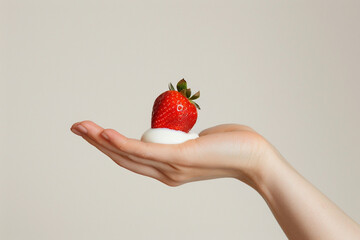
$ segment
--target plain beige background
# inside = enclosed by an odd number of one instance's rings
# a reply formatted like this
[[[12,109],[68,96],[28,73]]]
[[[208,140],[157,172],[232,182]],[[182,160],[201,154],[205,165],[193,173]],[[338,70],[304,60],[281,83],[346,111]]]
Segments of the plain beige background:
[[[354,219],[360,221],[359,105],[360,101],[360,1],[122,1],[118,0],[78,1],[35,1],[0,0],[0,7],[0,108],[1,119],[0,216],[0,238],[8,240],[27,239],[216,239],[286,239],[263,199],[251,188],[233,179],[219,179],[193,183],[171,188],[156,181],[124,170],[79,137],[70,132],[69,128],[74,122],[89,119],[106,128],[113,128],[130,137],[137,138],[149,127],[152,104],[157,95],[166,90],[169,82],[175,83],[184,77],[193,90],[201,90],[202,95],[198,102],[202,108],[194,131],[198,132],[205,128],[224,123],[240,123],[252,126],[274,144],[294,167]]]

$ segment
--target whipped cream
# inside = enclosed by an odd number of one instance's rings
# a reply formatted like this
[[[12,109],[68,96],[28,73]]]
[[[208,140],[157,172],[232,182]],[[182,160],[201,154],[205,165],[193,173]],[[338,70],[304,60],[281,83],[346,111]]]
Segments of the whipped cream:
[[[151,128],[143,133],[141,140],[145,142],[159,143],[166,144],[177,144],[182,143],[189,140],[199,138],[198,134],[189,132],[190,133],[186,133],[182,131],[175,130],[164,128]]]

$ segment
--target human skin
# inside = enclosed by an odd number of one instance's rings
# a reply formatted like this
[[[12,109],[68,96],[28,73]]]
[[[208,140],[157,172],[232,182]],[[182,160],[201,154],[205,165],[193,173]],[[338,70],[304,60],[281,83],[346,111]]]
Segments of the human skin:
[[[76,134],[83,137],[87,141],[112,159],[118,165],[136,173],[153,178],[173,187],[194,181],[227,177],[235,178],[247,184],[256,190],[265,200],[287,237],[292,240],[299,239],[303,240],[334,239],[360,239],[360,226],[296,171],[266,139],[249,127],[236,124],[225,124],[206,129],[199,134],[199,138],[180,144],[168,144],[146,143],[135,139],[131,139],[124,136],[112,129],[104,129],[90,121],[83,121],[74,124],[70,129]]]

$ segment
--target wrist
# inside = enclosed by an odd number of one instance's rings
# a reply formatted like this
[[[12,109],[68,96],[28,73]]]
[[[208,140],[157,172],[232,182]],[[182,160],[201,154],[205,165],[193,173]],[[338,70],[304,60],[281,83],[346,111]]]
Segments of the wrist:
[[[253,163],[250,168],[244,172],[247,172],[238,179],[244,182],[253,188],[262,195],[269,189],[269,185],[271,185],[273,179],[277,177],[281,173],[283,169],[285,169],[287,164],[285,159],[281,155],[270,143],[265,140],[265,142],[261,146],[260,154],[250,161]]]

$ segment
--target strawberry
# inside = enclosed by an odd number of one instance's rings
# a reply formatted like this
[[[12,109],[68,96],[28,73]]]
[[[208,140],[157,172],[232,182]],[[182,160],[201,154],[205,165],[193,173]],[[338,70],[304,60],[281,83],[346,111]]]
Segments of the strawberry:
[[[151,124],[151,128],[166,128],[175,130],[179,130],[188,133],[192,128],[197,120],[197,108],[200,109],[199,105],[192,101],[200,97],[200,91],[191,96],[191,90],[187,88],[187,82],[183,79],[178,82],[176,91],[171,83],[169,85],[169,90],[163,93],[157,97],[154,103],[153,107]]]

